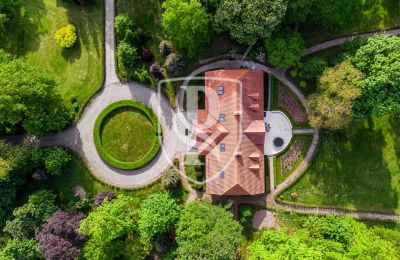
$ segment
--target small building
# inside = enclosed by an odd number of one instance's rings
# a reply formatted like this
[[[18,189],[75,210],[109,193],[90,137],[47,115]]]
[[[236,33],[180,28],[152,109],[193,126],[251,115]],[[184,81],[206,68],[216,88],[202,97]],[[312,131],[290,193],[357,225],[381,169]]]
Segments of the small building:
[[[262,71],[241,69],[239,70],[217,70],[205,72],[205,109],[198,110],[198,117],[196,127],[196,139],[198,155],[205,156],[206,193],[217,195],[253,195],[265,193],[264,151],[265,131],[264,114],[264,75]]]

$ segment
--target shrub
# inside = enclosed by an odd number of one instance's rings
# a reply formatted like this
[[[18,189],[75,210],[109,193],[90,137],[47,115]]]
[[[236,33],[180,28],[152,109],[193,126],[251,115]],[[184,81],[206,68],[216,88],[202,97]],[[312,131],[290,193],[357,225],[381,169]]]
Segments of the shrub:
[[[301,80],[299,84],[301,86],[299,87],[306,88],[307,86],[307,82],[303,80]]]
[[[290,72],[290,76],[294,78],[296,78],[298,76],[298,72],[295,70],[291,70]]]
[[[354,56],[359,48],[367,44],[368,42],[368,38],[366,37],[361,37],[358,37],[350,41],[344,43],[341,47],[342,50],[345,55]]]
[[[103,204],[104,201],[111,201],[117,198],[117,194],[115,192],[111,191],[102,191],[104,192],[99,192],[96,196],[94,200],[94,207],[96,208],[102,204]]]
[[[183,58],[182,55],[172,53],[168,55],[165,62],[168,72],[172,74],[173,76],[177,76],[183,73],[186,67],[186,63],[185,63]]]
[[[323,58],[318,56],[310,59],[306,60],[301,70],[300,71],[300,75],[303,79],[313,81],[313,82],[317,80],[328,65],[327,61]]]
[[[3,249],[4,250],[0,250],[0,259],[5,260],[11,260],[16,259],[20,260],[37,259],[42,259],[41,253],[37,252],[37,244],[35,240],[31,239],[14,239],[9,241]]]
[[[124,41],[136,47],[140,46],[144,43],[145,37],[143,30],[139,27],[136,24],[128,15],[124,14],[121,14],[115,17],[115,25],[114,23],[116,34],[117,34],[117,38],[120,42]]]
[[[163,70],[160,65],[156,62],[152,64],[149,69],[151,74],[157,79],[160,80],[164,78],[164,75]]]
[[[143,66],[142,67],[135,70],[133,74],[133,79],[141,83],[146,85],[150,85],[151,83],[151,77],[149,71],[145,68],[147,67]]]
[[[118,58],[124,66],[126,68],[130,69],[134,68],[137,62],[140,58],[138,55],[137,49],[135,47],[124,41],[122,41],[118,46],[117,50],[117,54]]]
[[[142,46],[141,52],[141,56],[142,60],[148,62],[152,60],[153,58],[153,53],[149,50],[143,47]]]
[[[248,223],[251,219],[253,215],[253,208],[251,206],[247,205],[241,205],[240,208],[240,213],[239,211],[240,217],[240,222],[244,224]]]
[[[171,167],[162,174],[162,179],[161,179],[163,187],[169,189],[176,188],[179,183],[180,179],[180,175],[178,171],[175,167]]]
[[[64,172],[63,171],[68,164],[72,159],[72,157],[70,153],[65,149],[60,147],[54,147],[50,148],[47,148],[45,152],[44,164],[47,171],[52,175],[60,175]]]
[[[166,40],[164,40],[160,42],[159,47],[160,53],[165,57],[166,57],[173,52],[173,46],[171,42]]]
[[[71,24],[66,25],[68,26],[63,27],[56,32],[54,36],[55,41],[63,48],[69,48],[73,46],[77,40],[77,35],[75,26]]]

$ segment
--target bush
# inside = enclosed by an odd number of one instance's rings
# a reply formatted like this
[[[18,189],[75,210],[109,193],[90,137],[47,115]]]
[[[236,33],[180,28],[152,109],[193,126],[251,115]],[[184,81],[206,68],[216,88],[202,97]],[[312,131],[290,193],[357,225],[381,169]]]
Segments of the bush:
[[[166,40],[164,40],[160,42],[159,47],[160,53],[165,57],[166,57],[173,52],[173,46],[171,42]]]
[[[176,76],[181,75],[184,71],[186,67],[186,63],[185,63],[182,55],[172,53],[168,55],[166,59],[165,64],[169,73],[171,73],[171,75]]]
[[[104,201],[111,201],[117,198],[117,194],[115,192],[111,191],[105,191],[97,194],[94,200],[94,207],[96,208],[102,204],[103,204]]]
[[[296,78],[298,76],[298,72],[295,70],[291,70],[290,72],[290,76],[294,78]]]
[[[361,37],[358,37],[351,41],[345,42],[341,47],[342,50],[345,56],[354,56],[359,48],[367,44],[368,42],[368,38],[366,37]]]
[[[31,239],[14,239],[9,241],[3,249],[4,250],[0,250],[0,259],[5,260],[11,260],[16,259],[20,260],[37,259],[42,259],[41,253],[37,252],[37,244],[35,240]]]
[[[151,74],[157,79],[160,80],[164,78],[164,75],[163,70],[160,65],[156,62],[152,64],[149,69]]]
[[[144,65],[143,67],[136,69],[133,74],[133,78],[134,80],[146,85],[150,85],[151,83],[151,76],[149,72]]]
[[[299,87],[306,88],[307,86],[307,82],[303,80],[301,80],[299,84],[301,86]]]
[[[117,38],[120,42],[124,41],[136,47],[139,47],[144,43],[145,37],[143,30],[135,24],[135,23],[128,15],[124,14],[121,14],[115,17],[115,25],[114,23],[116,34],[117,34]]]
[[[253,215],[253,208],[251,206],[247,205],[241,205],[240,208],[240,213],[239,211],[240,217],[240,221],[243,225],[244,224],[248,223],[251,219]]]
[[[313,58],[306,60],[304,64],[302,69],[300,71],[300,75],[303,79],[315,82],[322,74],[325,69],[328,65],[327,61],[321,57],[313,57]]]
[[[73,46],[76,43],[77,39],[77,35],[75,26],[71,24],[66,25],[68,26],[63,27],[56,32],[54,36],[55,41],[63,48],[69,48]]]
[[[137,51],[136,47],[135,47],[124,41],[123,41],[119,43],[117,50],[117,56],[119,60],[124,66],[125,68],[130,69],[134,68],[135,67],[137,62],[140,58]]]
[[[171,167],[162,174],[162,179],[161,179],[163,187],[169,189],[176,188],[178,185],[180,180],[180,176],[179,172],[175,167]]]
[[[162,132],[159,132],[158,121],[157,117],[152,110],[148,108],[142,103],[130,100],[122,100],[111,104],[102,111],[96,120],[93,132],[94,142],[98,153],[101,158],[112,166],[121,169],[126,169],[124,170],[141,168],[152,160],[157,154],[160,148],[160,142],[157,137],[153,145],[146,155],[142,158],[136,161],[130,162],[122,162],[116,159],[110,155],[104,148],[102,144],[101,135],[101,126],[103,122],[107,117],[112,112],[123,107],[131,107],[140,110],[152,123],[155,129],[155,135],[160,136]]]
[[[70,153],[65,149],[60,147],[54,147],[50,148],[47,148],[45,152],[44,164],[47,171],[52,175],[60,175],[64,172],[63,171],[68,164],[72,159],[72,157]]]
[[[141,57],[143,61],[150,62],[153,58],[153,53],[149,50],[143,47],[142,46],[141,53]]]

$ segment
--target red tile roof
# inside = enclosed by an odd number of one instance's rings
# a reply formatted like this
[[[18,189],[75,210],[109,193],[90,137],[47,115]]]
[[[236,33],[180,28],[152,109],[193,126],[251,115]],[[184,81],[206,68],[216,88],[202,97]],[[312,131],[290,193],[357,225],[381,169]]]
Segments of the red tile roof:
[[[265,193],[264,150],[265,127],[263,111],[264,83],[263,72],[250,70],[216,70],[205,72],[205,91],[206,99],[205,110],[198,110],[198,120],[196,128],[196,134],[198,153],[205,156],[206,170],[206,192],[210,194],[223,195],[253,195]],[[223,94],[218,96],[218,89],[223,86]],[[224,114],[224,121],[219,121],[219,114]],[[221,151],[221,144],[225,145],[225,151]]]

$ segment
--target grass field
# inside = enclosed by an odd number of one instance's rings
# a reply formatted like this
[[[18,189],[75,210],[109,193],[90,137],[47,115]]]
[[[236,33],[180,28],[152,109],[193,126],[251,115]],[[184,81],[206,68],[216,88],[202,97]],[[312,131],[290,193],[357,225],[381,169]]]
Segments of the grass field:
[[[332,39],[344,36],[362,33],[365,32],[381,30],[392,28],[400,27],[400,4],[398,0],[383,0],[383,11],[387,13],[381,19],[376,15],[371,15],[375,11],[371,5],[365,7],[358,10],[350,17],[351,21],[344,28],[337,27],[332,30],[326,30],[319,24],[315,24],[309,23],[301,24],[299,29],[305,40],[307,46],[311,46],[318,43]],[[379,1],[365,1],[372,3]]]
[[[296,184],[281,195],[282,199],[292,201],[289,194],[295,191],[299,195],[295,201],[308,204],[336,206],[367,211],[375,211],[400,214],[400,125],[399,117],[381,117],[371,119],[355,124],[344,133],[323,134],[318,153],[310,168]]]
[[[111,156],[118,160],[125,162],[137,161],[146,155],[153,145],[153,143],[158,141],[158,138],[155,134],[154,127],[151,121],[143,114],[139,110],[132,108],[121,108],[109,114],[105,120],[101,131],[102,145]]]
[[[66,1],[58,0],[32,0],[28,1],[22,1],[21,15],[11,24],[7,32],[4,40],[0,41],[0,47],[16,55],[25,57],[29,63],[40,67],[54,74],[59,84],[59,90],[63,97],[67,106],[71,107],[76,113],[80,112],[90,97],[101,87],[103,78],[103,0],[97,0],[93,6],[83,7],[72,4]],[[55,31],[69,23],[74,24],[77,28],[79,36],[79,41],[72,49],[64,50],[56,44],[53,38]]]

